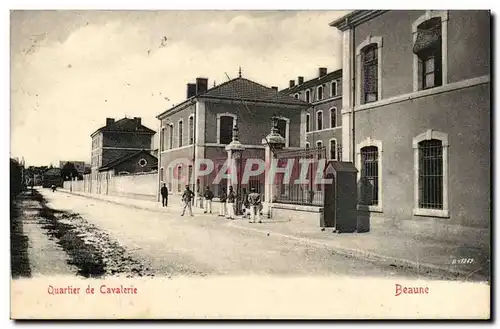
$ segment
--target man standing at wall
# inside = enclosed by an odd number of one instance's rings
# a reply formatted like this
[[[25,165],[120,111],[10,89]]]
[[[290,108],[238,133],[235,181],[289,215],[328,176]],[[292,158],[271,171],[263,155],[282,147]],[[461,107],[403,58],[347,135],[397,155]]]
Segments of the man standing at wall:
[[[213,193],[210,189],[208,185],[207,185],[204,193],[205,201],[205,209],[204,213],[210,212],[210,215],[212,212],[212,199],[214,198],[214,194]]]
[[[181,216],[184,216],[186,208],[186,206],[189,210],[190,214],[190,216],[193,216],[192,207],[192,203],[191,203],[193,196],[194,198],[194,193],[190,190],[189,185],[186,185],[185,189],[182,195],[182,201],[184,202],[183,209]]]
[[[168,189],[165,183],[164,183],[162,188],[161,189],[162,202],[162,206],[165,207],[167,207],[168,203]]]
[[[248,197],[248,201],[250,205],[251,217],[250,223],[255,223],[256,221],[257,216],[259,221],[257,222],[262,223],[261,219],[260,218],[260,207],[261,201],[260,194],[257,193],[255,188],[252,188],[250,193]]]

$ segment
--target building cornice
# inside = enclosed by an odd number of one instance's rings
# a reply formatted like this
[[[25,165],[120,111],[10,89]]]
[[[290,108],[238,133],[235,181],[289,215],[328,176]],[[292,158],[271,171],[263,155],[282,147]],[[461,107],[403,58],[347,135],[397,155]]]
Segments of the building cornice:
[[[335,27],[340,30],[343,31],[356,26],[374,18],[388,11],[389,10],[356,10],[334,21],[329,24],[331,27]]]
[[[239,104],[258,105],[263,105],[273,107],[285,107],[289,108],[300,109],[309,108],[311,104],[304,102],[304,104],[293,104],[281,102],[277,102],[263,101],[253,100],[237,99],[217,97],[200,96],[200,98],[215,103]]]
[[[198,98],[194,97],[189,99],[163,112],[156,116],[157,119],[161,120],[163,119],[169,115],[174,114],[196,103]]]

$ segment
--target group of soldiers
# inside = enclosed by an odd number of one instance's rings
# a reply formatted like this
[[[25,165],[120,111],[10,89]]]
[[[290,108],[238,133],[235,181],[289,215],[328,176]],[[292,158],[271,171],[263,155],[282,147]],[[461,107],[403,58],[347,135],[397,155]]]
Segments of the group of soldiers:
[[[261,218],[262,206],[261,197],[259,193],[257,193],[255,188],[251,188],[251,191],[248,195],[245,190],[243,191],[241,201],[239,199],[232,186],[229,186],[229,192],[226,193],[225,189],[221,189],[219,196],[219,212],[218,216],[225,217],[232,220],[236,219],[235,215],[238,202],[241,202],[241,206],[243,218],[249,218],[250,223],[262,222]],[[192,207],[192,203],[195,197],[195,193],[191,191],[189,185],[186,185],[182,195],[182,201],[183,203],[181,216],[184,216],[187,208],[191,217],[193,216]],[[206,187],[200,198],[203,197],[204,213],[212,213],[212,201],[215,197],[209,186]],[[161,189],[162,201],[163,208],[168,206],[168,189],[164,183]]]

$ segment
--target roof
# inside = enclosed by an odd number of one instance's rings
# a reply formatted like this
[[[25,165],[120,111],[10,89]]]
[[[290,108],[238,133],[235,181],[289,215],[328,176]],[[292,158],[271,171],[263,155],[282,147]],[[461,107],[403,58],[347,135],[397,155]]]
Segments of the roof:
[[[339,70],[333,71],[321,77],[317,77],[309,80],[299,85],[295,85],[294,87],[284,89],[279,92],[282,94],[292,94],[296,92],[316,86],[329,81],[332,80],[337,77],[341,77],[342,75],[342,69],[337,69]]]
[[[133,118],[123,118],[114,122],[109,126],[104,126],[96,130],[92,135],[98,132],[108,131],[121,132],[136,132],[145,133],[153,135],[157,132],[141,124],[139,126],[134,118]]]
[[[174,107],[163,112],[156,117],[159,118],[164,114],[169,112],[189,103],[197,98],[208,99],[237,100],[240,101],[258,102],[273,103],[277,104],[301,106],[307,107],[310,106],[306,101],[300,100],[288,95],[283,94],[273,89],[242,77],[238,77],[216,86],[209,89],[204,93],[192,97],[186,100]]]
[[[238,77],[213,88],[199,96],[205,98],[213,98],[230,99],[263,102],[277,103],[290,105],[309,106],[306,102],[287,95],[284,95],[273,89],[247,79]]]
[[[99,168],[99,171],[102,171],[110,169],[134,157],[142,153],[145,153],[154,158],[157,160],[157,158],[149,152],[145,150],[141,150],[130,154],[127,154],[121,157],[111,161],[104,165]]]

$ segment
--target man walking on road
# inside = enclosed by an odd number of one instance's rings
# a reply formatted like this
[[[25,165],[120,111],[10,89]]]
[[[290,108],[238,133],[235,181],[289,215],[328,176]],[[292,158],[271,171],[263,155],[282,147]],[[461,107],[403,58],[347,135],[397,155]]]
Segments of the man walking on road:
[[[161,191],[162,201],[162,205],[163,207],[167,207],[168,203],[168,189],[165,183],[164,183],[162,187],[160,193]]]
[[[250,223],[255,223],[257,217],[259,223],[263,223],[262,222],[260,218],[260,205],[261,203],[260,194],[256,193],[256,189],[252,188],[250,193],[248,197],[248,201],[250,205],[251,215],[250,213],[251,218]]]
[[[227,213],[227,207],[226,202],[227,198],[227,194],[225,190],[226,189],[221,189],[221,191],[219,195],[219,216],[225,217]]]
[[[236,194],[233,190],[233,186],[229,186],[229,192],[227,198],[227,203],[228,219],[235,219],[234,209],[234,205],[236,198]]]
[[[185,189],[182,196],[182,201],[184,202],[183,209],[181,216],[184,216],[186,208],[186,206],[189,210],[190,214],[190,216],[193,216],[192,207],[192,199],[194,196],[194,194],[190,189],[188,185],[186,185]]]
[[[207,185],[204,193],[205,201],[205,209],[204,213],[210,212],[210,215],[212,212],[212,199],[214,198],[214,194],[213,193],[210,189],[208,185]]]

